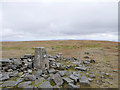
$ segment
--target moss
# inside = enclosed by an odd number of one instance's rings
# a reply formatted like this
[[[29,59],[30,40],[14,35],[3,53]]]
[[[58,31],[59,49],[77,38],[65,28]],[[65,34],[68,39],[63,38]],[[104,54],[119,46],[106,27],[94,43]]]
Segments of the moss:
[[[55,86],[56,85],[54,81],[52,80],[50,80],[50,84],[53,86]]]

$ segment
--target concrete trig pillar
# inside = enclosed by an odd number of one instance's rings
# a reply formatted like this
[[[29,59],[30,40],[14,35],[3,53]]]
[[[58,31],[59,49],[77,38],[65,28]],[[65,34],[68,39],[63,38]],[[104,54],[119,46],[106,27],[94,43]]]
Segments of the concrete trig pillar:
[[[36,47],[35,50],[35,58],[33,62],[33,64],[36,69],[40,69],[44,71],[44,70],[49,69],[49,64],[48,59],[45,48],[43,47]]]

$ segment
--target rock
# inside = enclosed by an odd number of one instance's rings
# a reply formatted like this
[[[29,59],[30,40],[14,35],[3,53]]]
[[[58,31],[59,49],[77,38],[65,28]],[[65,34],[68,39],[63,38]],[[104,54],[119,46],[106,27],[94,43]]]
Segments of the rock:
[[[29,85],[33,83],[30,81],[26,81],[28,82],[23,82],[18,85],[17,87],[20,88],[25,88]]]
[[[42,77],[41,76],[38,80],[39,82],[43,82],[45,79]]]
[[[54,78],[54,74],[50,74],[50,80],[53,80]]]
[[[9,78],[9,73],[4,73],[0,74],[0,81],[4,81],[9,79],[10,77]]]
[[[95,60],[91,59],[90,62],[91,63],[95,63]]]
[[[42,69],[41,71],[40,69],[36,71],[35,74],[35,76],[38,78],[41,74],[42,76]]]
[[[51,69],[47,71],[50,73],[51,75],[51,73],[55,73],[56,72],[55,69]]]
[[[32,74],[32,70],[30,69],[28,69],[28,73],[31,74]]]
[[[79,78],[80,80],[81,75],[79,73],[75,72],[73,72],[73,75]]]
[[[30,54],[24,54],[24,57],[31,58],[33,56]]]
[[[80,80],[80,84],[84,85],[89,86],[90,84],[87,77],[86,76],[82,76]]]
[[[6,81],[1,85],[4,86],[9,87],[13,87],[17,85],[19,83],[16,81]]]
[[[49,81],[47,81],[43,82],[43,83],[39,85],[39,88],[50,88],[48,89],[52,88],[52,86]]]
[[[63,81],[60,75],[59,74],[55,74],[53,78],[55,83],[58,85],[62,85],[63,83]]]
[[[48,75],[44,74],[41,76],[44,77],[46,80],[48,77]]]
[[[53,58],[49,58],[49,61],[57,61]]]
[[[114,69],[113,72],[117,72],[118,71]]]
[[[13,63],[18,66],[19,65],[23,63],[19,60],[21,59],[13,59]]]
[[[67,72],[68,71],[59,71],[58,74],[59,72],[60,76],[65,76]]]
[[[17,69],[17,65],[8,65],[8,69],[12,69],[15,70]]]
[[[18,72],[18,75],[19,77],[23,75],[23,72]]]
[[[72,79],[76,82],[80,81],[79,80],[79,78],[78,77],[73,75],[72,73],[70,76],[71,80]]]
[[[91,63],[87,60],[86,60],[82,62],[84,63],[82,64],[87,64],[87,65]]]
[[[6,70],[9,72],[13,72],[13,70],[11,69]]]
[[[17,81],[17,83],[19,83],[23,81],[25,79],[21,78],[18,78]]]
[[[27,81],[32,81],[36,80],[36,76],[27,74],[24,76],[24,80]]]
[[[89,59],[89,56],[85,56],[84,58]]]
[[[18,75],[18,71],[14,71],[8,75],[11,77],[17,77]]]
[[[95,78],[95,76],[96,75],[92,74],[87,75],[92,78]]]
[[[94,79],[88,78],[88,79],[91,83],[93,80]]]
[[[61,88],[57,85],[56,85],[52,88]]]
[[[88,70],[84,67],[75,67],[75,69],[83,71],[84,71]]]
[[[80,85],[75,85],[72,83],[68,83],[67,88],[80,88]]]
[[[105,73],[106,77],[107,76],[111,75],[109,73]]]
[[[84,53],[88,55],[89,53],[90,52],[86,52]]]
[[[75,82],[71,79],[67,77],[65,77],[62,79],[68,83],[73,83]]]
[[[77,65],[77,66],[81,64],[81,62],[79,62],[75,61],[77,62],[72,62],[72,64]]]
[[[108,81],[109,84],[112,85],[112,82]]]
[[[57,68],[59,68],[61,64],[62,63],[56,63]]]

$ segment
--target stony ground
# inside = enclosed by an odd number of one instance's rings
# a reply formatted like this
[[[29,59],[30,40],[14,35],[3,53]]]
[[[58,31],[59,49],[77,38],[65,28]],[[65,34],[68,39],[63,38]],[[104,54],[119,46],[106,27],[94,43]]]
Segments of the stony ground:
[[[95,41],[37,41],[33,42],[3,42],[2,44],[3,58],[16,57],[18,58],[22,56],[26,53],[27,54],[34,54],[34,48],[40,46],[45,46],[49,55],[56,56],[56,52],[60,52],[63,53],[62,58],[62,59],[54,62],[58,65],[55,68],[53,62],[53,68],[52,65],[49,73],[49,71],[40,75],[38,79],[34,77],[36,77],[36,75],[34,69],[28,69],[24,72],[15,70],[11,70],[11,72],[8,68],[7,75],[5,72],[6,77],[10,79],[8,79],[3,82],[0,83],[1,87],[24,87],[24,86],[34,88],[32,87],[36,87],[40,88],[47,84],[49,88],[50,87],[58,87],[63,88],[70,87],[79,88],[77,87],[84,88],[117,88],[118,86],[118,43],[113,42]],[[26,74],[29,73],[34,80],[26,80],[24,75]],[[10,72],[13,73],[13,71],[17,73],[15,76],[9,76]],[[61,79],[57,81],[56,82],[55,78],[60,77]],[[94,62],[90,63],[91,60],[95,60],[95,64]],[[9,83],[14,83],[12,84],[9,86]],[[30,74],[31,70],[32,70],[32,74]],[[87,53],[85,52],[89,52],[89,54]],[[21,76],[23,77],[18,77]]]

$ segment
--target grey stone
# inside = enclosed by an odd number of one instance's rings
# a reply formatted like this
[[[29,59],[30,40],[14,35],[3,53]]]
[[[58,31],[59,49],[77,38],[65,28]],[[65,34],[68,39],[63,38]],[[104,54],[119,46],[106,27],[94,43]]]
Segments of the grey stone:
[[[57,68],[59,68],[61,64],[62,63],[56,63]]]
[[[17,77],[18,75],[18,71],[14,71],[8,75],[11,77]]]
[[[49,70],[48,70],[50,74],[53,73],[57,72],[54,70],[56,69],[51,69]]]
[[[31,75],[27,74],[24,76],[24,80],[27,81],[32,81],[36,80],[36,76],[35,75]]]
[[[42,69],[41,71],[40,69],[36,71],[35,74],[35,76],[38,78],[41,74],[42,76]]]
[[[80,81],[78,80],[80,79],[76,76],[72,74],[70,76],[71,80],[72,79],[76,82]]]
[[[47,56],[46,51],[44,47],[38,47],[36,48],[35,49],[35,59],[33,61],[34,67],[38,69],[40,69],[44,71],[46,70],[44,69],[49,69],[49,64]]]
[[[9,73],[4,73],[0,74],[0,81],[4,81],[9,79],[10,77],[9,78]]]
[[[84,63],[82,64],[88,64],[86,65],[90,64],[90,62],[86,60],[82,62]]]
[[[19,60],[21,59],[13,59],[13,63],[18,66],[19,65],[23,63]]]
[[[108,81],[109,84],[112,85],[112,82]]]
[[[95,76],[96,75],[92,74],[87,75],[92,78],[95,78]]]
[[[54,78],[54,74],[50,74],[50,80],[53,80]]]
[[[17,83],[19,83],[23,81],[23,78],[18,78],[17,81]]]
[[[46,80],[48,77],[48,75],[44,74],[41,76],[44,77]]]
[[[12,69],[15,70],[17,69],[17,65],[8,65],[8,69]]]
[[[60,76],[65,76],[67,72],[68,71],[59,71],[58,74],[59,72]]]
[[[95,60],[91,59],[90,62],[91,63],[95,63]]]
[[[63,83],[63,81],[60,75],[59,74],[55,74],[53,78],[55,83],[58,85],[62,85]]]
[[[13,72],[13,70],[11,69],[6,70],[9,72]]]
[[[86,71],[88,69],[84,67],[75,67],[75,69],[83,71]]]
[[[52,86],[49,81],[47,81],[43,82],[43,83],[39,85],[39,88],[52,88]]]
[[[87,77],[86,76],[82,76],[80,80],[80,84],[84,85],[89,86],[90,84]]]
[[[1,85],[4,86],[9,87],[13,87],[17,85],[19,83],[16,81],[6,81]]]
[[[63,80],[67,82],[68,83],[73,83],[75,82],[71,79],[67,77],[63,77]]]
[[[20,88],[27,88],[25,87],[29,85],[33,83],[30,81],[26,81],[28,82],[23,82],[18,85],[17,87]]]
[[[94,79],[88,78],[88,79],[91,83],[93,80]]]
[[[68,83],[68,87],[66,88],[80,88],[80,85],[75,85],[72,83]]]
[[[113,70],[113,72],[117,72],[117,70]]]
[[[57,85],[56,85],[54,86],[52,87],[54,88],[61,88]]]
[[[32,74],[32,70],[30,69],[28,69],[28,73],[31,74]]]
[[[75,61],[77,62],[72,62],[72,64],[76,65],[80,65],[82,63],[80,62],[79,62]]]

